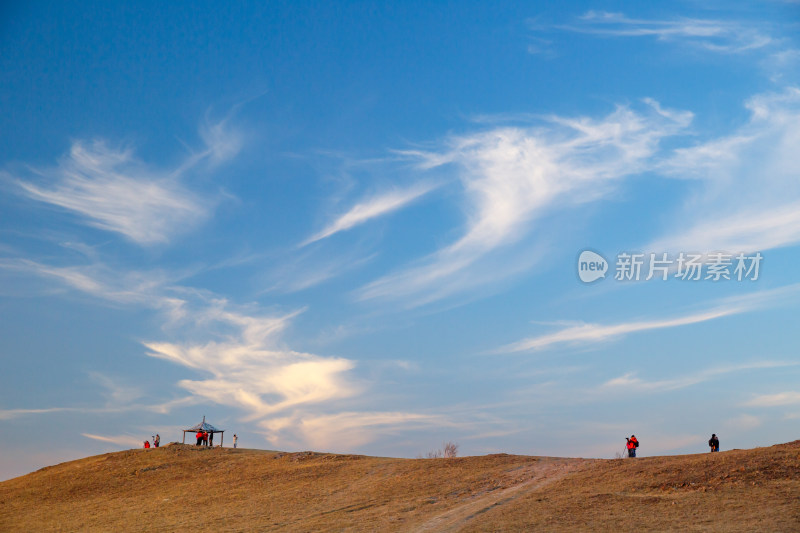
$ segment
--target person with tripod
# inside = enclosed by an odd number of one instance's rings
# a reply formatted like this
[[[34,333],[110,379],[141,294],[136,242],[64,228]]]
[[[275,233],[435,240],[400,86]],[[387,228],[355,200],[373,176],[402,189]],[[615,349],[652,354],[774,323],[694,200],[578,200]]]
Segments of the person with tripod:
[[[627,443],[626,444],[626,448],[628,453],[628,457],[636,458],[636,449],[639,445],[639,442],[635,436],[636,435],[631,435],[631,437],[626,439]]]

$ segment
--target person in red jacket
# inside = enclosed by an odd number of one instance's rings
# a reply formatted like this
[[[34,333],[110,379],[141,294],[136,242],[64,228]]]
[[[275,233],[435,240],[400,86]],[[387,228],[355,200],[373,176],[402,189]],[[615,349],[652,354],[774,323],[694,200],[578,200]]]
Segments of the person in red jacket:
[[[149,440],[145,440],[147,441],[144,441],[144,447],[145,449],[149,449],[150,448],[150,444]]]
[[[197,438],[196,445],[196,446],[200,446],[202,443],[203,437],[203,433],[202,431],[198,431],[198,432],[196,435],[196,440]]]
[[[640,445],[635,435],[631,435],[631,437],[626,439],[627,442],[626,447],[628,451],[628,457],[636,457],[636,449]]]

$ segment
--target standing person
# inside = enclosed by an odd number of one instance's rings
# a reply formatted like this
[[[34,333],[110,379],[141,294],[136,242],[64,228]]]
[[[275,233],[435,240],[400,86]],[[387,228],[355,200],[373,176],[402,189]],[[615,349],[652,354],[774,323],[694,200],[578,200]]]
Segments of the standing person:
[[[208,432],[204,430],[202,438],[203,444],[205,446],[209,445],[208,444]]]
[[[634,436],[636,435],[631,435],[631,437],[626,439],[627,442],[626,447],[628,451],[628,456],[635,458],[636,456],[636,449],[639,445],[638,439]]]
[[[196,435],[197,443],[196,441],[196,446],[200,446],[202,444],[203,438],[203,433],[202,431],[198,431],[198,432]]]
[[[160,436],[161,435],[157,434],[156,435],[154,438],[154,447],[157,448],[160,446]]]
[[[719,440],[716,434],[712,434],[712,435],[708,442],[709,447],[711,452],[719,452]]]
[[[233,448],[237,448],[238,441],[238,437],[235,433],[233,436]]]
[[[209,446],[213,447],[213,437],[214,433],[212,430],[209,435]]]

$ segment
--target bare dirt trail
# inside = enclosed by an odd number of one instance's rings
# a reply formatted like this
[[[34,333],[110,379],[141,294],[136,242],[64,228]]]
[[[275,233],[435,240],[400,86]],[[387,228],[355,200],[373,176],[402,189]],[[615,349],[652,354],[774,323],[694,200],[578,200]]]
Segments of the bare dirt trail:
[[[561,479],[572,472],[578,471],[593,461],[581,459],[545,459],[539,463],[521,468],[513,485],[484,493],[437,515],[412,528],[411,531],[428,532],[446,532],[457,531],[463,528],[474,518],[491,509],[511,502],[524,495],[541,488]]]

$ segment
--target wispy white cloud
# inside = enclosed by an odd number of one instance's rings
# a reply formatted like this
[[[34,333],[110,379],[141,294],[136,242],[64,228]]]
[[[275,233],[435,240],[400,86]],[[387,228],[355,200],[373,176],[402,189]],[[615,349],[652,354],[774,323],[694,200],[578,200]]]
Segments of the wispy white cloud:
[[[205,160],[213,164],[229,159],[237,154],[242,144],[241,136],[229,125],[230,117],[216,123],[207,122],[199,130],[205,145],[204,149],[187,157],[176,168],[159,168],[147,165],[137,157],[130,147],[113,147],[103,140],[73,142],[69,153],[60,160],[56,167],[48,169],[30,168],[26,177],[14,176],[14,180],[22,194],[34,200],[55,206],[76,214],[88,225],[106,231],[118,233],[141,245],[166,244],[174,235],[194,226],[208,217],[216,201],[189,190],[182,182],[182,176],[201,161]]]
[[[216,122],[212,122],[207,120],[201,125],[199,131],[206,148],[199,156],[199,158],[208,158],[212,164],[217,164],[233,158],[239,153],[243,146],[244,142],[241,132],[231,126],[232,112],[222,120]]]
[[[167,317],[170,329],[189,333],[191,338],[208,338],[203,342],[145,342],[149,355],[170,361],[197,372],[211,375],[210,379],[184,379],[178,383],[195,398],[239,408],[256,418],[303,404],[318,403],[351,396],[360,391],[343,376],[356,365],[348,359],[297,352],[282,346],[280,335],[301,311],[275,316],[264,316],[245,310],[238,311],[225,299],[189,289],[170,285],[170,279],[160,274],[128,273],[120,276],[101,265],[65,268],[53,267],[29,261],[17,262],[13,265],[37,275],[54,278],[73,288],[113,302],[131,303],[158,310]],[[103,376],[93,377],[113,396],[135,396],[139,391],[122,387]],[[170,408],[163,405],[158,409]]]
[[[360,255],[354,252],[336,252],[334,256],[321,249],[307,249],[305,252],[281,262],[265,275],[269,287],[262,292],[267,293],[273,291],[290,293],[309,289],[367,264],[375,258],[377,254]]]
[[[553,46],[553,41],[551,40],[539,37],[532,36],[527,39],[529,39],[529,43],[527,47],[527,52],[530,54],[539,56],[550,59],[556,57],[556,53]]]
[[[589,11],[579,18],[574,24],[558,26],[560,30],[610,37],[651,37],[663,41],[677,42],[715,52],[724,53],[740,53],[765,47],[775,43],[773,38],[750,20],[747,24],[736,21],[690,18],[656,19],[642,19],[630,18],[621,13],[614,13],[599,11]]]
[[[27,409],[6,409],[0,410],[0,420],[7,420],[32,415],[50,414],[52,413],[82,411],[82,409],[69,407],[51,407],[53,408]]]
[[[771,81],[778,83],[797,83],[798,66],[800,66],[800,49],[789,47],[775,52],[771,54],[764,60],[764,64],[767,70],[770,74]]]
[[[417,160],[421,171],[447,166],[455,170],[464,190],[464,210],[467,216],[465,231],[460,238],[410,267],[390,274],[363,287],[358,293],[361,298],[429,297],[433,291],[442,296],[443,284],[452,294],[474,282],[474,265],[489,253],[516,242],[529,233],[535,221],[560,209],[601,199],[611,192],[619,179],[647,170],[662,138],[678,133],[688,126],[692,119],[692,113],[666,110],[653,100],[645,100],[645,110],[639,113],[623,105],[607,116],[597,119],[586,117],[570,118],[555,116],[544,117],[539,124],[526,127],[499,126],[489,130],[448,139],[443,149],[436,151],[406,151],[406,156]]]
[[[218,301],[205,311],[194,310],[191,321],[200,326],[210,340],[206,342],[147,342],[148,355],[169,361],[209,377],[197,379],[182,379],[177,383],[196,399],[230,407],[242,411],[245,420],[253,422],[262,428],[268,441],[277,447],[295,447],[347,451],[385,435],[422,427],[441,427],[445,422],[443,416],[404,412],[394,412],[342,410],[343,401],[348,399],[350,405],[362,403],[366,389],[365,385],[354,380],[351,373],[356,367],[355,361],[341,357],[319,355],[294,351],[282,344],[282,334],[299,312],[275,316],[262,316],[230,310],[228,302]]]
[[[739,59],[749,58],[752,66],[764,71],[772,82],[786,84],[798,82],[796,67],[800,56],[793,39],[789,37],[791,29],[787,32],[773,22],[754,17],[740,18],[705,18],[675,17],[648,19],[644,18],[632,18],[621,13],[592,10],[566,24],[547,24],[535,19],[528,20],[532,43],[528,48],[529,53],[549,57],[554,56],[558,45],[553,32],[577,33],[603,38],[654,40],[677,49],[691,50],[694,55],[705,52],[704,57],[714,54],[718,57],[735,56]]]
[[[762,421],[759,417],[744,413],[725,421],[724,425],[733,430],[739,432],[752,430],[762,425]]]
[[[250,418],[259,418],[297,405],[329,401],[354,395],[358,390],[345,379],[344,374],[355,366],[354,362],[343,358],[325,357],[288,350],[279,346],[278,336],[297,313],[275,317],[259,317],[242,315],[222,308],[204,317],[195,317],[195,321],[202,321],[206,329],[232,329],[237,333],[225,335],[221,340],[211,340],[205,343],[185,343],[147,342],[148,354],[212,376],[206,380],[183,379],[178,384],[196,396],[221,404],[241,408],[249,413]]]
[[[381,436],[415,428],[440,426],[445,423],[443,416],[404,412],[396,412],[337,410],[342,400],[350,399],[350,405],[366,392],[364,385],[354,381],[350,374],[357,364],[346,358],[298,352],[285,347],[281,341],[281,334],[299,313],[265,317],[231,311],[225,301],[218,301],[214,308],[193,315],[193,322],[200,324],[205,332],[216,338],[207,342],[147,342],[148,355],[175,363],[211,377],[203,379],[184,379],[177,383],[195,398],[241,410],[247,421],[252,421],[264,429],[265,436],[274,446],[346,450],[372,441]]]
[[[144,307],[161,311],[168,319],[167,323],[173,323],[185,318],[187,312],[185,296],[172,285],[182,277],[169,275],[162,271],[149,271],[145,272],[127,271],[121,273],[99,262],[84,265],[68,266],[56,266],[25,259],[0,259],[0,269],[12,270],[43,278],[50,279],[70,288],[116,304],[138,304]]]
[[[743,205],[741,209],[726,209],[721,211],[717,217],[711,216],[707,211],[695,219],[683,232],[664,237],[645,247],[650,250],[695,250],[708,251],[717,250],[739,252],[762,252],[768,250],[797,244],[800,240],[800,201],[792,203],[761,207]]]
[[[565,328],[556,332],[526,339],[498,348],[496,353],[510,353],[540,350],[559,344],[574,344],[600,342],[618,338],[629,334],[643,331],[675,327],[699,323],[743,312],[743,308],[721,308],[674,318],[646,321],[638,321],[606,325],[592,324],[586,324]]]
[[[720,300],[712,307],[706,310],[684,315],[662,319],[626,322],[604,325],[583,323],[566,327],[552,333],[528,338],[497,348],[493,353],[510,353],[542,350],[558,344],[582,344],[607,341],[619,338],[629,334],[653,330],[691,325],[760,309],[770,306],[782,305],[796,297],[800,284],[794,284],[773,289],[753,292],[745,295],[730,297]]]
[[[331,236],[339,232],[348,230],[358,225],[363,224],[375,218],[386,215],[402,208],[431,191],[435,187],[429,184],[425,185],[421,184],[405,190],[394,190],[363,200],[338,217],[324,228],[304,241],[300,246],[304,246]]]
[[[144,440],[131,435],[125,435],[105,436],[86,433],[82,433],[82,436],[94,440],[114,444],[123,447],[132,447],[137,448],[143,445]]]
[[[39,408],[0,409],[0,420],[5,420],[58,413],[73,413],[87,415],[92,415],[147,411],[160,414],[167,414],[177,407],[199,403],[193,395],[153,404],[139,403],[119,403],[109,402],[106,406],[102,407],[60,406],[55,407]]]
[[[800,143],[800,88],[789,88],[781,92],[758,95],[748,100],[747,107],[751,113],[750,121],[729,135],[702,143],[690,148],[676,150],[674,156],[664,161],[660,169],[667,177],[699,179],[701,187],[686,201],[681,213],[672,218],[675,222],[666,234],[645,247],[652,250],[696,250],[701,251],[722,250],[755,252],[797,244],[800,240],[800,184],[797,178],[797,170],[800,166],[800,153],[796,148]]]
[[[0,267],[23,269],[34,275],[55,279],[72,288],[109,301],[133,304],[160,311],[167,319],[166,332],[193,340],[174,342],[144,342],[149,355],[174,363],[208,378],[179,380],[179,384],[190,396],[137,408],[165,412],[182,405],[207,401],[236,408],[253,420],[301,406],[325,404],[361,393],[362,389],[346,377],[355,366],[355,362],[341,357],[328,357],[294,351],[282,344],[281,335],[300,311],[270,316],[263,315],[251,308],[237,308],[225,299],[189,288],[171,285],[165,276],[129,272],[121,275],[101,265],[64,268],[28,261],[4,262]],[[86,412],[115,412],[132,408],[132,401],[141,396],[139,388],[127,386],[100,374],[92,374],[92,379],[103,387],[109,402],[105,408],[90,409],[65,407],[0,411],[0,419],[63,411]]]
[[[786,392],[758,395],[755,396],[743,404],[746,406],[753,407],[776,407],[800,404],[800,392],[796,391],[784,391]]]
[[[68,156],[62,159],[55,169],[39,172],[45,179],[44,183],[36,184],[31,180],[17,180],[19,187],[30,198],[66,209],[79,215],[89,225],[100,229],[119,233],[140,244],[148,245],[167,242],[173,233],[197,223],[208,215],[211,203],[186,189],[177,180],[146,168],[133,155],[132,150],[110,148],[104,142],[96,141],[92,143],[75,142]]]
[[[144,396],[144,392],[141,387],[129,385],[121,382],[121,380],[112,378],[101,373],[92,371],[89,374],[90,379],[101,386],[106,390],[106,394],[109,406],[118,405],[126,405],[130,404]]]
[[[355,449],[364,444],[374,440],[376,433],[384,436],[402,434],[413,429],[439,427],[448,423],[442,416],[403,412],[359,412],[349,411],[340,413],[319,415],[307,414],[276,418],[262,421],[261,425],[268,440],[277,445],[290,445],[294,443],[309,443],[314,449],[337,450],[342,451]]]
[[[637,377],[635,373],[627,373],[621,376],[609,380],[601,385],[600,389],[611,390],[615,389],[622,390],[650,391],[655,392],[670,391],[684,388],[708,381],[728,374],[756,370],[792,367],[800,364],[795,362],[782,362],[763,361],[751,363],[705,369],[692,374],[670,379],[647,381]]]

